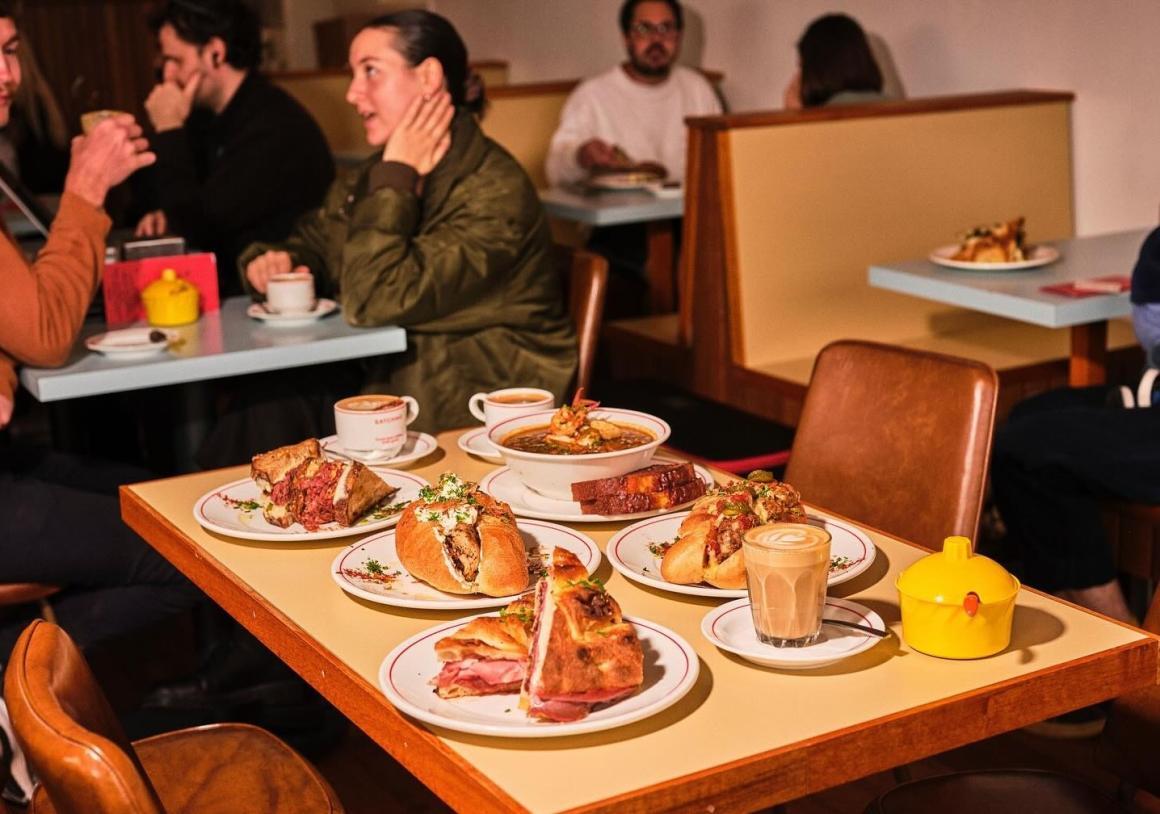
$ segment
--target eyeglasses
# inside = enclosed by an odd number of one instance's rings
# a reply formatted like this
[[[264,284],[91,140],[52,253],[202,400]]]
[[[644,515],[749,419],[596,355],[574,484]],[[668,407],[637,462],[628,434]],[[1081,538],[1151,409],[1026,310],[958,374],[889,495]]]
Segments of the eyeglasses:
[[[638,22],[631,25],[628,32],[633,36],[642,39],[657,37],[664,39],[674,37],[679,33],[679,28],[675,22],[667,22],[658,24],[654,24],[646,22]]]

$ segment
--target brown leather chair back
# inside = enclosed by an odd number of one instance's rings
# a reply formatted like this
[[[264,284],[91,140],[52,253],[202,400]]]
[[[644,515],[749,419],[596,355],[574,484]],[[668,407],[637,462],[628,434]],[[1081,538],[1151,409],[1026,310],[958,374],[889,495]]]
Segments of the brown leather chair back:
[[[13,728],[58,814],[164,814],[164,809],[137,756],[78,648],[59,626],[37,619],[23,632],[12,653],[5,677],[4,690]]]
[[[927,547],[939,548],[946,535],[976,536],[984,491],[995,417],[998,382],[995,372],[985,363],[864,341],[837,341],[825,347],[817,358],[784,478],[802,493],[803,500]]]
[[[35,583],[0,583],[0,607],[36,602],[40,601],[58,592],[61,587],[54,585]]]
[[[590,386],[606,297],[609,271],[607,260],[601,256],[585,250],[556,245],[559,266],[565,274],[565,289],[567,293],[569,310],[574,323],[577,335],[579,356],[576,387],[586,389]]]

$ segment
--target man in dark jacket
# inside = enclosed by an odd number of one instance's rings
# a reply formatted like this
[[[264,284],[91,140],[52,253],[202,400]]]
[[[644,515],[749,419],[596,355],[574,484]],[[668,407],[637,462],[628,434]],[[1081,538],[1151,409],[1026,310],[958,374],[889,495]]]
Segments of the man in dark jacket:
[[[285,239],[298,216],[318,206],[334,176],[333,158],[318,125],[296,101],[257,72],[261,51],[259,19],[239,0],[169,0],[151,19],[161,54],[161,80],[144,103],[157,137],[150,140],[158,158],[155,177],[160,208],[144,216],[136,230],[141,237],[171,232],[182,236],[193,246],[215,252],[223,296],[242,292],[235,270],[237,253],[252,242]]]

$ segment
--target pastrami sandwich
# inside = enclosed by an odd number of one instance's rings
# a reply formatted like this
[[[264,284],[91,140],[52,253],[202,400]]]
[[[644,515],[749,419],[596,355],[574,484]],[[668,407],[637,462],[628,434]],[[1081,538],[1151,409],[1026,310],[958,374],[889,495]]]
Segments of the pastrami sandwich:
[[[591,580],[577,557],[565,549],[557,548],[553,551],[547,575],[537,584],[535,624],[532,631],[528,673],[522,687],[520,705],[533,717],[560,722],[583,719],[595,705],[614,701],[636,692],[643,682],[643,652],[633,624],[623,621],[620,606],[598,582]]]
[[[508,605],[496,616],[485,616],[475,619],[435,644],[436,655],[443,664],[440,672],[431,682],[440,698],[449,698],[519,692],[526,675],[534,608],[532,596],[526,595]]]

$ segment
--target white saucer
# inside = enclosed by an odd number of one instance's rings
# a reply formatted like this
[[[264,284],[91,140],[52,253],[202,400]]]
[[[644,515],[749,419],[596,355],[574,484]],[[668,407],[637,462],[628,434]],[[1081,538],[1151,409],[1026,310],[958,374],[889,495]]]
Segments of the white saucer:
[[[320,440],[324,452],[339,457],[357,461],[372,467],[395,467],[421,459],[438,448],[438,443],[432,435],[415,431],[408,431],[406,440],[398,454],[392,457],[384,457],[369,455],[363,452],[346,450],[338,441],[337,435],[328,436]]]
[[[339,552],[332,564],[331,577],[346,593],[383,605],[432,610],[453,610],[503,606],[514,600],[516,596],[493,597],[480,594],[451,594],[440,591],[410,575],[398,558],[394,529],[367,538]],[[528,589],[534,588],[538,575],[542,574],[552,550],[560,547],[575,553],[591,576],[601,563],[601,551],[590,537],[563,526],[539,520],[518,519],[517,525],[528,552],[530,579]],[[376,563],[376,575],[369,574],[366,565],[371,562]]]
[[[675,506],[629,514],[607,515],[583,514],[579,502],[559,500],[541,495],[528,488],[509,467],[504,466],[491,472],[480,481],[480,488],[497,499],[508,503],[516,516],[568,522],[594,523],[636,520],[675,512],[692,504],[694,499]],[[694,465],[695,471],[708,488],[714,487],[714,479],[709,471],[698,465]],[[673,459],[658,455],[653,458],[652,463],[676,463]]]
[[[685,511],[641,521],[625,528],[609,540],[606,546],[606,554],[613,568],[633,581],[673,593],[711,597],[720,599],[746,597],[748,593],[746,589],[727,589],[714,587],[705,583],[690,585],[669,582],[660,575],[660,558],[649,547],[672,542],[689,512]],[[855,526],[840,520],[808,515],[808,523],[825,529],[831,536],[831,567],[827,583],[832,586],[852,579],[867,570],[875,560],[876,548],[867,535]]]
[[[332,299],[319,298],[313,310],[307,312],[287,314],[271,312],[261,303],[253,303],[247,309],[248,316],[274,326],[285,327],[297,326],[311,323],[320,319],[335,311],[338,307],[337,303]]]
[[[136,327],[97,334],[86,339],[85,346],[90,350],[120,359],[129,359],[150,356],[168,349],[170,342],[177,338],[177,333],[171,330],[152,327]],[[156,340],[150,339],[150,334],[156,331],[164,335],[164,339]]]
[[[502,460],[502,456],[488,439],[488,427],[481,427],[461,434],[456,442],[460,449],[469,454],[489,460],[498,461]]]
[[[442,664],[435,655],[434,643],[468,623],[474,617],[439,623],[399,644],[384,659],[379,670],[379,684],[387,699],[405,714],[430,724],[455,731],[512,738],[533,738],[556,737],[612,729],[655,715],[676,703],[693,688],[699,673],[699,659],[692,647],[678,634],[654,622],[625,616],[625,620],[634,625],[644,653],[644,682],[638,691],[626,698],[598,707],[582,720],[561,723],[531,719],[519,706],[518,693],[444,699],[435,694],[429,681],[440,672]]]
[[[763,666],[786,670],[812,669],[832,664],[870,649],[879,641],[877,637],[847,628],[823,625],[818,641],[808,647],[794,648],[779,648],[759,642],[754,627],[748,597],[719,606],[708,613],[702,620],[701,633],[715,646]],[[870,626],[884,632],[886,627],[879,614],[853,601],[827,596],[824,616]]]

